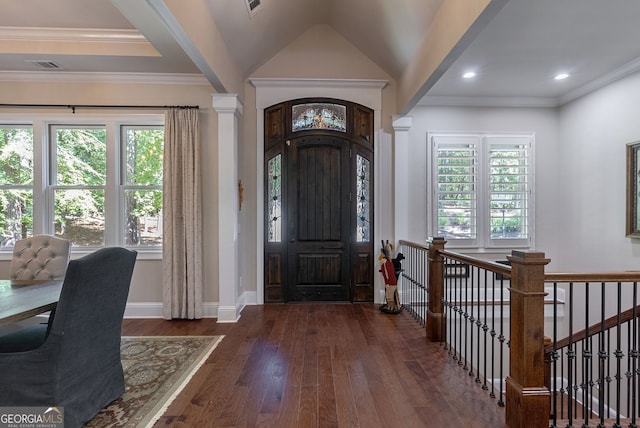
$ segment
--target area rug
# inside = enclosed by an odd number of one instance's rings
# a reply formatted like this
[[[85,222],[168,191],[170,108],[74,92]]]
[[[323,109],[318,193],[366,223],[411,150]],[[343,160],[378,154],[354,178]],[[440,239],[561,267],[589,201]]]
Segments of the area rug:
[[[122,360],[125,376],[126,391],[123,395],[104,409],[93,419],[87,423],[84,427],[99,428],[121,427],[132,428],[151,427],[161,417],[173,400],[180,392],[220,342],[224,336],[147,336],[143,337],[123,337],[121,347]]]

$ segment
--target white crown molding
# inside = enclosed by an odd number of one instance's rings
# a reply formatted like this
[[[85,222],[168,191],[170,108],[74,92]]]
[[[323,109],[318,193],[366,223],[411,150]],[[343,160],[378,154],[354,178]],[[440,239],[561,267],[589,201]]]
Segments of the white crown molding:
[[[313,87],[311,88],[333,87],[366,88],[382,89],[388,84],[388,80],[366,79],[345,79],[295,78],[250,78],[249,81],[256,87]]]
[[[147,39],[137,30],[133,29],[101,29],[79,28],[16,27],[10,27],[0,27],[0,40],[25,41],[32,41],[36,40],[49,41],[90,42],[133,43],[148,43]]]
[[[392,115],[392,126],[395,132],[404,132],[409,131],[413,124],[413,120],[412,116],[402,115]]]
[[[449,106],[462,107],[466,106],[471,107],[558,107],[558,99],[551,97],[472,97],[450,96],[431,96],[427,95],[421,99],[417,106]]]
[[[166,84],[205,85],[210,86],[209,82],[203,75],[197,74],[157,73],[114,73],[92,72],[73,72],[57,71],[35,71],[31,72],[23,71],[0,71],[0,82],[6,81],[49,82],[63,82],[84,83],[88,82],[115,83],[133,83]]]
[[[636,72],[640,71],[640,58],[636,58],[620,67],[582,86],[559,97],[558,104],[562,105],[595,91]]]

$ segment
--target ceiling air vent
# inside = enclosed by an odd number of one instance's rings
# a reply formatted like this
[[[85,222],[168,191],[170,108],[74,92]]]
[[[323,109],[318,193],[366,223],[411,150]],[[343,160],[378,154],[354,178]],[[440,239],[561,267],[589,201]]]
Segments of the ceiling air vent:
[[[60,70],[63,68],[62,67],[53,61],[45,60],[26,60],[24,61],[30,64],[31,64],[33,68],[40,70]]]
[[[261,5],[261,0],[245,0],[247,5],[248,10],[250,17],[251,17],[256,14]]]

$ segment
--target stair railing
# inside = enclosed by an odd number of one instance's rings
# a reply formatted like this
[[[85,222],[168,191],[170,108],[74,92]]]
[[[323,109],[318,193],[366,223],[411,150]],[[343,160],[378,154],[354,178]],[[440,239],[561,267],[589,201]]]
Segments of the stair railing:
[[[640,339],[638,287],[640,283],[640,272],[621,272],[615,273],[572,274],[550,273],[545,276],[545,281],[552,286],[552,295],[564,294],[565,305],[555,305],[549,341],[545,347],[545,359],[547,363],[547,385],[551,392],[551,427],[572,426],[587,426],[591,423],[596,423],[598,427],[636,427],[639,414]]]

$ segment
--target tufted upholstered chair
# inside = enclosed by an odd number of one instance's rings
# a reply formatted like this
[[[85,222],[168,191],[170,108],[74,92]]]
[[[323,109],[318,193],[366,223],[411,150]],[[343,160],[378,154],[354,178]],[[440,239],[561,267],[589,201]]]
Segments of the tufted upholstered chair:
[[[14,246],[12,259],[10,266],[10,279],[15,280],[21,280],[40,279],[44,280],[53,279],[64,279],[67,267],[70,257],[70,241],[53,236],[47,235],[38,235],[30,238],[17,241]]]

